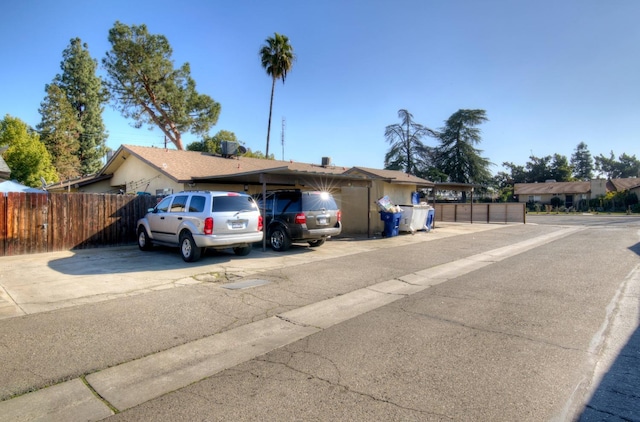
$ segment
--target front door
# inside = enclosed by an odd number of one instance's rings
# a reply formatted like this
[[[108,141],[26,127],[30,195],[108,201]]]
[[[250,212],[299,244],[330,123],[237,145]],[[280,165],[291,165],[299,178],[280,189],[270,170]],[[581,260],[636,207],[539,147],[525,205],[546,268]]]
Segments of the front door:
[[[566,195],[565,200],[565,204],[566,208],[569,208],[573,206],[573,200],[574,202],[573,195]]]

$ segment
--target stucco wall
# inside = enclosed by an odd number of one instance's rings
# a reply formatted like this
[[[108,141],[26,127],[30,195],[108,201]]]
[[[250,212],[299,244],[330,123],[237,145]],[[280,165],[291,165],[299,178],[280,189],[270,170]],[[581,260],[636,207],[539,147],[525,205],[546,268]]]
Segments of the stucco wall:
[[[115,188],[125,186],[125,193],[132,194],[140,192],[145,192],[155,196],[158,191],[168,190],[166,192],[176,192],[184,190],[183,185],[174,181],[162,173],[154,169],[134,156],[129,156],[120,166],[111,179],[111,186]]]
[[[380,217],[379,208],[377,204],[377,200],[385,196],[388,196],[391,202],[397,205],[410,205],[411,201],[412,193],[416,191],[416,185],[405,185],[393,184],[382,181],[374,181],[373,184],[371,196],[371,202],[369,205],[371,220],[372,235],[377,235],[384,230],[384,223]]]
[[[343,187],[341,193],[334,196],[338,202],[342,213],[343,233],[357,235],[366,235],[368,231],[369,208],[368,205],[368,189],[361,187]]]

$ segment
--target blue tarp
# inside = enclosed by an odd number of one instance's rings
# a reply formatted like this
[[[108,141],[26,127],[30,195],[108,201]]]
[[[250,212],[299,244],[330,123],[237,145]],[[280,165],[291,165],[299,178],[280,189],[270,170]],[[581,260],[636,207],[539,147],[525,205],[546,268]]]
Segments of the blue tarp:
[[[29,187],[21,184],[14,180],[9,181],[5,181],[0,183],[0,193],[5,194],[9,192],[22,192],[43,193],[47,193],[46,191],[39,189]]]

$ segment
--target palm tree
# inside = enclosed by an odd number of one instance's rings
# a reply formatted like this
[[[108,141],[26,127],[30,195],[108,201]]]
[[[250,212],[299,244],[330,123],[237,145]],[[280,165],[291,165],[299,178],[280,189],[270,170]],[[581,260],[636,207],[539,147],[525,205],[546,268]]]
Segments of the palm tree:
[[[272,77],[272,83],[268,127],[266,147],[265,157],[269,158],[269,144],[274,92],[276,80],[281,78],[284,85],[284,83],[288,72],[291,70],[295,57],[292,46],[290,45],[288,37],[274,32],[274,36],[266,39],[265,44],[261,48],[259,52],[261,59],[261,64],[268,75]]]
[[[400,109],[397,114],[402,123],[390,125],[385,128],[385,137],[387,142],[391,145],[389,150],[385,156],[385,169],[402,170],[409,174],[417,175],[426,164],[426,160],[429,155],[430,148],[424,145],[421,139],[426,135],[434,137],[438,135],[432,130],[424,126],[413,121],[413,115],[404,109]]]

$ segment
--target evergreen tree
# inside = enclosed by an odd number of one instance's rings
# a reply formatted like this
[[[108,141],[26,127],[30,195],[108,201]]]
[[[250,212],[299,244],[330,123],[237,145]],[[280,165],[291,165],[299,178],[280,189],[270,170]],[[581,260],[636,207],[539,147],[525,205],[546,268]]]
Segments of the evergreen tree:
[[[538,157],[531,155],[528,162],[526,163],[525,167],[527,174],[527,183],[533,183],[538,182],[542,183],[548,180],[552,180],[554,177],[551,167],[552,156]]]
[[[11,170],[11,178],[28,186],[35,187],[41,186],[41,176],[48,182],[55,182],[59,181],[56,171],[51,162],[51,157],[43,143],[40,141],[39,136],[35,131],[28,128],[27,124],[19,119],[6,115],[4,119],[0,121],[0,146],[9,146],[3,155],[5,161]]]
[[[83,175],[96,173],[102,166],[102,158],[106,153],[106,143],[107,135],[102,118],[104,106],[108,99],[108,94],[104,88],[101,78],[96,75],[97,61],[90,56],[87,44],[83,44],[79,38],[75,38],[70,41],[70,45],[64,50],[61,65],[62,73],[55,77],[54,84],[58,85],[65,93],[68,101],[75,111],[77,120],[81,128],[77,153],[80,163],[79,173]]]
[[[578,180],[587,181],[593,179],[594,165],[593,159],[586,143],[580,141],[571,157],[571,165],[573,168],[573,176]]]
[[[435,165],[439,170],[447,175],[450,182],[482,184],[489,182],[492,177],[488,167],[492,164],[488,159],[481,156],[482,151],[473,146],[481,142],[481,131],[476,126],[488,120],[485,110],[477,109],[470,110],[461,109],[449,117],[439,135],[440,145],[436,147],[435,158]]]
[[[595,158],[595,166],[598,171],[604,173],[609,178],[625,178],[640,177],[640,162],[636,159],[635,155],[629,155],[624,152],[617,161],[612,150],[608,158],[601,154]]]
[[[39,110],[43,120],[37,127],[41,135],[40,137],[52,159],[52,163],[56,169],[59,179],[70,179],[81,174],[81,165],[79,157],[81,126],[74,108],[69,102],[64,91],[56,84],[47,85],[47,95]]]
[[[117,107],[125,118],[134,118],[136,128],[146,124],[152,127],[158,127],[179,150],[183,150],[182,133],[187,132],[203,136],[217,123],[221,106],[210,97],[196,92],[196,82],[190,77],[190,67],[187,62],[178,69],[174,69],[171,46],[165,36],[149,34],[146,25],[128,26],[117,21],[110,31],[108,39],[112,47],[102,62],[108,76],[106,84]]]
[[[550,166],[551,176],[552,179],[558,182],[564,182],[571,181],[572,179],[573,168],[569,164],[567,157],[563,155],[557,153],[553,155]]]
[[[420,124],[416,123],[413,119],[413,115],[404,109],[400,109],[397,114],[402,123],[388,125],[385,129],[385,139],[391,145],[385,156],[385,169],[396,170],[400,170],[406,173],[422,177],[419,173],[429,167],[429,161],[431,157],[429,147],[425,146],[422,140],[425,136],[437,136],[434,131]]]

